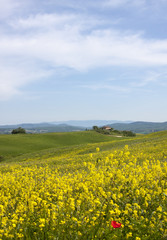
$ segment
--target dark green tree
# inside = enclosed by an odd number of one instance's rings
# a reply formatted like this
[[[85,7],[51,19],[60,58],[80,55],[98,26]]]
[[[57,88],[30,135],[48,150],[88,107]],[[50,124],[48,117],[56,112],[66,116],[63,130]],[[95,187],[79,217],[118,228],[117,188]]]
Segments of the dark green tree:
[[[93,130],[97,131],[99,128],[97,126],[93,126]]]
[[[123,135],[129,137],[135,137],[136,135],[134,132],[130,131],[122,131]]]
[[[11,133],[14,134],[25,134],[26,132],[27,131],[23,128],[19,127],[15,129],[13,129]]]

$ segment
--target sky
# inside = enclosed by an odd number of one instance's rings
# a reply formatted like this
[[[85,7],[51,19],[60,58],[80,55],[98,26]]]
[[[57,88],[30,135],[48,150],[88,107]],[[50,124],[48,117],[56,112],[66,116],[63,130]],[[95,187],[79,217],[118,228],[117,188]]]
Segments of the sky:
[[[162,122],[167,121],[167,16],[167,0],[161,0],[58,0],[0,0],[0,125],[10,124],[63,121],[72,120],[121,120]]]

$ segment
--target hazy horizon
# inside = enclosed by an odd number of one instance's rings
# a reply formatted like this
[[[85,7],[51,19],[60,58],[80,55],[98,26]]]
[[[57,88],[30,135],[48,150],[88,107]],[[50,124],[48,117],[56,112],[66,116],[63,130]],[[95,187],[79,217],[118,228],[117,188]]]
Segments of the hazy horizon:
[[[102,120],[98,119],[92,119],[88,120],[71,120],[53,121],[49,122],[45,121],[33,122],[19,122],[11,123],[13,122],[9,123],[11,122],[4,124],[0,124],[0,126],[14,125],[31,124],[54,124],[56,125],[65,123],[66,125],[66,123],[70,125],[70,123],[71,121],[73,125],[76,121],[78,124],[77,123],[78,127],[79,122],[104,122],[104,124],[108,122],[108,124],[119,123],[125,123],[142,122],[147,122],[158,123],[162,123],[167,122],[167,121],[160,121],[162,122],[154,121],[148,121],[140,120],[142,121],[134,120],[135,121],[127,120],[106,120],[100,119]],[[82,128],[82,125],[81,126]]]

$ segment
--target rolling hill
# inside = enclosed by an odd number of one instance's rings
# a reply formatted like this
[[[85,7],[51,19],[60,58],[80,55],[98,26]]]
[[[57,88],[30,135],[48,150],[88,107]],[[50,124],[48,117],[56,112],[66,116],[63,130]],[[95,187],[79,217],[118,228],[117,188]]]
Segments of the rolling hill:
[[[160,131],[167,130],[167,122],[149,122],[141,121],[131,122],[129,121],[119,122],[115,120],[108,121],[102,120],[90,120],[86,121],[67,121],[63,122],[43,123],[24,123],[17,125],[0,125],[0,134],[10,134],[12,130],[16,128],[21,127],[25,129],[27,133],[39,133],[60,132],[66,132],[83,131],[86,129],[84,128],[90,129],[94,126],[103,127],[101,126],[107,125],[117,130],[121,130],[121,131],[125,130],[130,131],[137,133],[147,134],[148,133]]]
[[[25,129],[27,133],[38,133],[61,132],[65,132],[82,131],[86,129],[83,127],[76,126],[72,126],[65,124],[59,124],[57,125],[49,123],[35,123],[37,124],[30,123],[26,124],[22,123],[24,124],[14,125],[8,125],[0,126],[0,134],[10,134],[12,130],[16,128],[21,127]]]
[[[126,123],[119,123],[109,124],[112,128],[123,131],[124,130],[132,131],[136,133],[141,133],[146,134],[148,133],[160,131],[167,130],[167,122],[162,122],[164,123],[158,122],[148,122],[136,121],[138,122]]]
[[[74,132],[58,133],[54,133],[32,134],[20,134],[12,135],[10,134],[0,135],[0,155],[2,159],[7,159],[18,156],[21,156],[28,153],[34,153],[42,150],[53,149],[59,149],[65,147],[75,146],[80,145],[93,143],[108,142],[113,140],[118,141],[119,139],[115,137],[110,137],[97,133],[93,131],[82,131],[80,132]]]

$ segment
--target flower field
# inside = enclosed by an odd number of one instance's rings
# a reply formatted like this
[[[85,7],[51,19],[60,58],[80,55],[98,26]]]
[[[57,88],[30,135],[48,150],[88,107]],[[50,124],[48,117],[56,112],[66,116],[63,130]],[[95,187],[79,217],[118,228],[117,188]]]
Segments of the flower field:
[[[58,156],[50,155],[37,156],[17,162],[5,163],[1,163],[0,168],[0,239],[43,240],[51,239],[56,240],[74,240],[81,239],[86,240],[99,239],[108,239],[119,240],[123,239],[138,240],[157,240],[166,239],[167,235],[167,133],[165,132],[161,135],[156,134],[151,137],[147,136],[139,142],[133,141],[127,145],[125,140],[119,145],[113,148],[105,150],[106,143],[90,144],[62,153]]]

